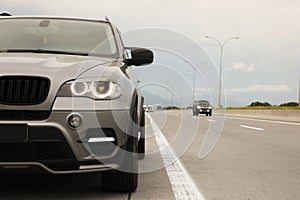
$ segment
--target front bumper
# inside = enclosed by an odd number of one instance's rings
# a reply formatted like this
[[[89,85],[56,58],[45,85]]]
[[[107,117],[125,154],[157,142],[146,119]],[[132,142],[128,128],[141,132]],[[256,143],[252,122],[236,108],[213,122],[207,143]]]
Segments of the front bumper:
[[[1,120],[0,124],[11,124],[26,125],[27,129],[27,137],[26,141],[13,143],[0,142],[0,166],[4,169],[34,167],[42,168],[49,173],[55,174],[79,173],[100,171],[114,169],[118,168],[123,161],[121,154],[126,145],[131,121],[130,118],[129,110],[101,111],[61,111],[52,111],[47,120],[28,120],[30,121],[22,120],[15,121],[11,120]],[[79,128],[75,129],[68,125],[67,118],[73,113],[79,114],[82,118],[82,124]],[[105,138],[110,138],[110,140],[105,140]]]

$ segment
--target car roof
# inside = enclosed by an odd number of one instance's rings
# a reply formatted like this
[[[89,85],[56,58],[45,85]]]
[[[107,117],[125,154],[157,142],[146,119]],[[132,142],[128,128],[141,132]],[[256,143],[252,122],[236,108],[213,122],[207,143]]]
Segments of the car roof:
[[[209,103],[209,101],[205,100],[197,100],[193,102],[198,102],[198,103],[202,102],[205,103]]]

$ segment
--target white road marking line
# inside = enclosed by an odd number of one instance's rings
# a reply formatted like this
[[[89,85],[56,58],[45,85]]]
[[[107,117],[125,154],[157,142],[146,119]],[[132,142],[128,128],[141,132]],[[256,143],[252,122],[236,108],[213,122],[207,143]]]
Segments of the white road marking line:
[[[263,128],[253,127],[245,125],[240,125],[240,127],[250,129],[261,131],[265,130]]]
[[[159,148],[160,152],[162,158],[168,175],[171,183],[174,194],[177,200],[204,200],[204,198],[195,185],[191,178],[188,174],[180,161],[176,156],[173,150],[162,133],[157,125],[148,113],[147,116],[152,126],[153,132],[155,136],[157,144]]]
[[[215,124],[216,120],[208,119],[207,119],[207,121],[212,122],[214,122]]]
[[[226,116],[226,118],[233,119],[237,119],[249,121],[255,121],[262,122],[275,123],[280,124],[291,125],[295,125],[300,126],[300,123],[294,122],[288,122],[280,121],[268,120],[260,119],[246,118],[232,117]]]

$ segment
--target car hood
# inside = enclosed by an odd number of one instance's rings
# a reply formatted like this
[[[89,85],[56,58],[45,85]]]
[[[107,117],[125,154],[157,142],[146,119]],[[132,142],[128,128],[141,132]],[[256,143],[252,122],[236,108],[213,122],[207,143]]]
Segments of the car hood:
[[[115,59],[106,58],[90,57],[83,56],[61,55],[45,54],[23,53],[18,53],[14,54],[10,53],[0,53],[0,75],[6,75],[10,74],[12,75],[16,74],[46,76],[46,77],[54,75],[56,76],[61,75],[63,79],[74,79],[76,78],[85,71],[96,66],[107,66],[112,64]]]
[[[107,58],[66,55],[40,54],[28,53],[0,53],[0,76],[14,75],[27,76],[40,76],[49,78],[51,80],[51,84],[49,94],[47,100],[43,103],[38,105],[30,106],[18,106],[19,109],[42,110],[50,110],[57,93],[62,84],[68,81],[83,77],[89,76],[100,77],[102,72],[109,76],[109,72],[118,70],[122,63],[117,63],[115,59]],[[0,105],[0,109],[15,109],[15,106],[4,105]],[[94,70],[97,69],[97,74],[89,72]],[[109,67],[109,71],[107,68],[112,65],[116,67]]]

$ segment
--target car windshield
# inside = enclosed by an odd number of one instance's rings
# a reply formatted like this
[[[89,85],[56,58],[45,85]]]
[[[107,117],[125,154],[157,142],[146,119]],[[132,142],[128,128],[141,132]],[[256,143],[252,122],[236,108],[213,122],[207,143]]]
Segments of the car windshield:
[[[117,47],[111,25],[105,22],[99,22],[83,20],[62,19],[38,18],[8,18],[0,20],[0,52],[24,52],[47,53],[57,53],[81,55],[92,55],[106,57],[112,57],[116,58],[118,55]]]
[[[203,106],[210,106],[210,103],[207,101],[198,101],[198,105]]]

